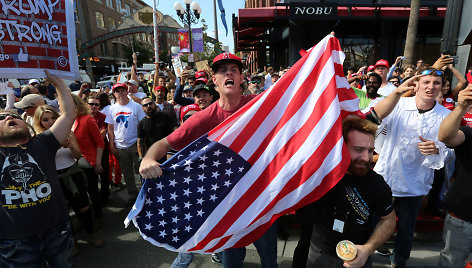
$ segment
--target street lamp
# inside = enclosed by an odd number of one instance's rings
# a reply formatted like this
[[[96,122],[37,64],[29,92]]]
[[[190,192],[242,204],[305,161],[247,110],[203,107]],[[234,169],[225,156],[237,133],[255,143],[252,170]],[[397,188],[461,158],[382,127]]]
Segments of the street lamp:
[[[190,53],[193,53],[192,34],[191,28],[191,24],[195,24],[198,23],[202,10],[198,3],[199,2],[193,2],[190,0],[183,0],[185,7],[179,2],[175,2],[174,4],[174,8],[179,18],[182,23],[187,24],[188,28],[189,35],[190,49]]]

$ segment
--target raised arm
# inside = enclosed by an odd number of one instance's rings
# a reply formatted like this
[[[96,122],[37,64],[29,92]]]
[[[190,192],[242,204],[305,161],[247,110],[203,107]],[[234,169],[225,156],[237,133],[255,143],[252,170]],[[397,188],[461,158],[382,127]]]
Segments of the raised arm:
[[[137,65],[138,61],[137,58],[137,54],[135,53],[134,52],[132,56],[133,58],[133,66],[131,68],[131,80],[138,81],[140,80],[138,80],[137,71]]]
[[[451,70],[451,71],[457,79],[458,81],[456,85],[451,91],[455,99],[457,98],[460,91],[463,90],[467,82],[463,75],[456,69],[450,64],[447,68]]]
[[[156,178],[162,175],[162,171],[160,165],[157,161],[166,155],[168,151],[173,150],[172,146],[168,143],[167,138],[163,138],[151,146],[142,160],[139,171],[143,178],[147,179]]]
[[[465,89],[459,92],[458,100],[458,104],[456,108],[443,120],[440,126],[438,136],[439,140],[445,144],[450,147],[455,147],[463,143],[465,139],[465,135],[459,128],[461,120],[469,108],[472,104],[472,83]]]
[[[378,103],[374,108],[375,111],[379,119],[381,120],[388,116],[394,109],[400,98],[404,93],[409,91],[413,91],[415,87],[415,83],[419,77],[424,75],[417,75],[412,77],[404,82],[383,100]]]
[[[50,129],[53,134],[61,145],[67,140],[69,135],[71,128],[76,116],[75,106],[71,96],[70,90],[66,88],[63,80],[53,75],[47,70],[45,70],[46,76],[46,80],[51,83],[56,87],[56,91],[58,95],[59,104],[61,112],[61,116],[57,120]]]

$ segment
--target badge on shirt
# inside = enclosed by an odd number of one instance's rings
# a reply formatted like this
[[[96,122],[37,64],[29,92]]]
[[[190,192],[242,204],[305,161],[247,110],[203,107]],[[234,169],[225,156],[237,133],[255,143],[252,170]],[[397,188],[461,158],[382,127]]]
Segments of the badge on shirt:
[[[343,221],[336,219],[335,218],[333,226],[333,230],[339,232],[339,233],[343,233],[344,223]]]

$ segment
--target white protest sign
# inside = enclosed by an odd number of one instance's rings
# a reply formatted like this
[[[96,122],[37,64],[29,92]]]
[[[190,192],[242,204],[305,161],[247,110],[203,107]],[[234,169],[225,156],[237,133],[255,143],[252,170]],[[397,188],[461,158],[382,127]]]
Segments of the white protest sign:
[[[0,79],[0,95],[14,94],[13,89],[14,88],[8,87],[8,80],[6,79]]]
[[[73,0],[56,0],[12,1],[0,0],[0,71],[2,77],[27,79],[32,78],[45,78],[44,69],[48,69],[53,75],[70,80],[80,79],[76,46],[74,11]]]
[[[173,65],[174,71],[177,77],[180,77],[183,71],[183,69],[181,61],[179,57],[175,57],[172,59],[172,63]]]

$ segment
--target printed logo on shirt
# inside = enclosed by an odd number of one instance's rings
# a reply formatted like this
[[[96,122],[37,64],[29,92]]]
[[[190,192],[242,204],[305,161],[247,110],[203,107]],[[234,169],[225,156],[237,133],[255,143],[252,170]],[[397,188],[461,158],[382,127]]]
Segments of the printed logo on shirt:
[[[124,123],[124,127],[127,128],[128,128],[128,122],[129,116],[133,113],[125,112],[118,112],[115,117],[115,121],[117,124]]]
[[[0,180],[1,198],[1,202],[4,208],[11,209],[20,209],[38,205],[48,201],[51,197],[51,185],[46,182],[46,177],[32,156],[25,152],[22,153],[6,156],[2,166]]]
[[[362,197],[355,187],[353,188],[349,186],[345,186],[346,195],[347,199],[348,200],[352,207],[356,212],[362,219],[358,219],[358,223],[361,224],[365,223],[365,221],[367,221],[370,214],[370,211],[368,206],[364,201]]]

